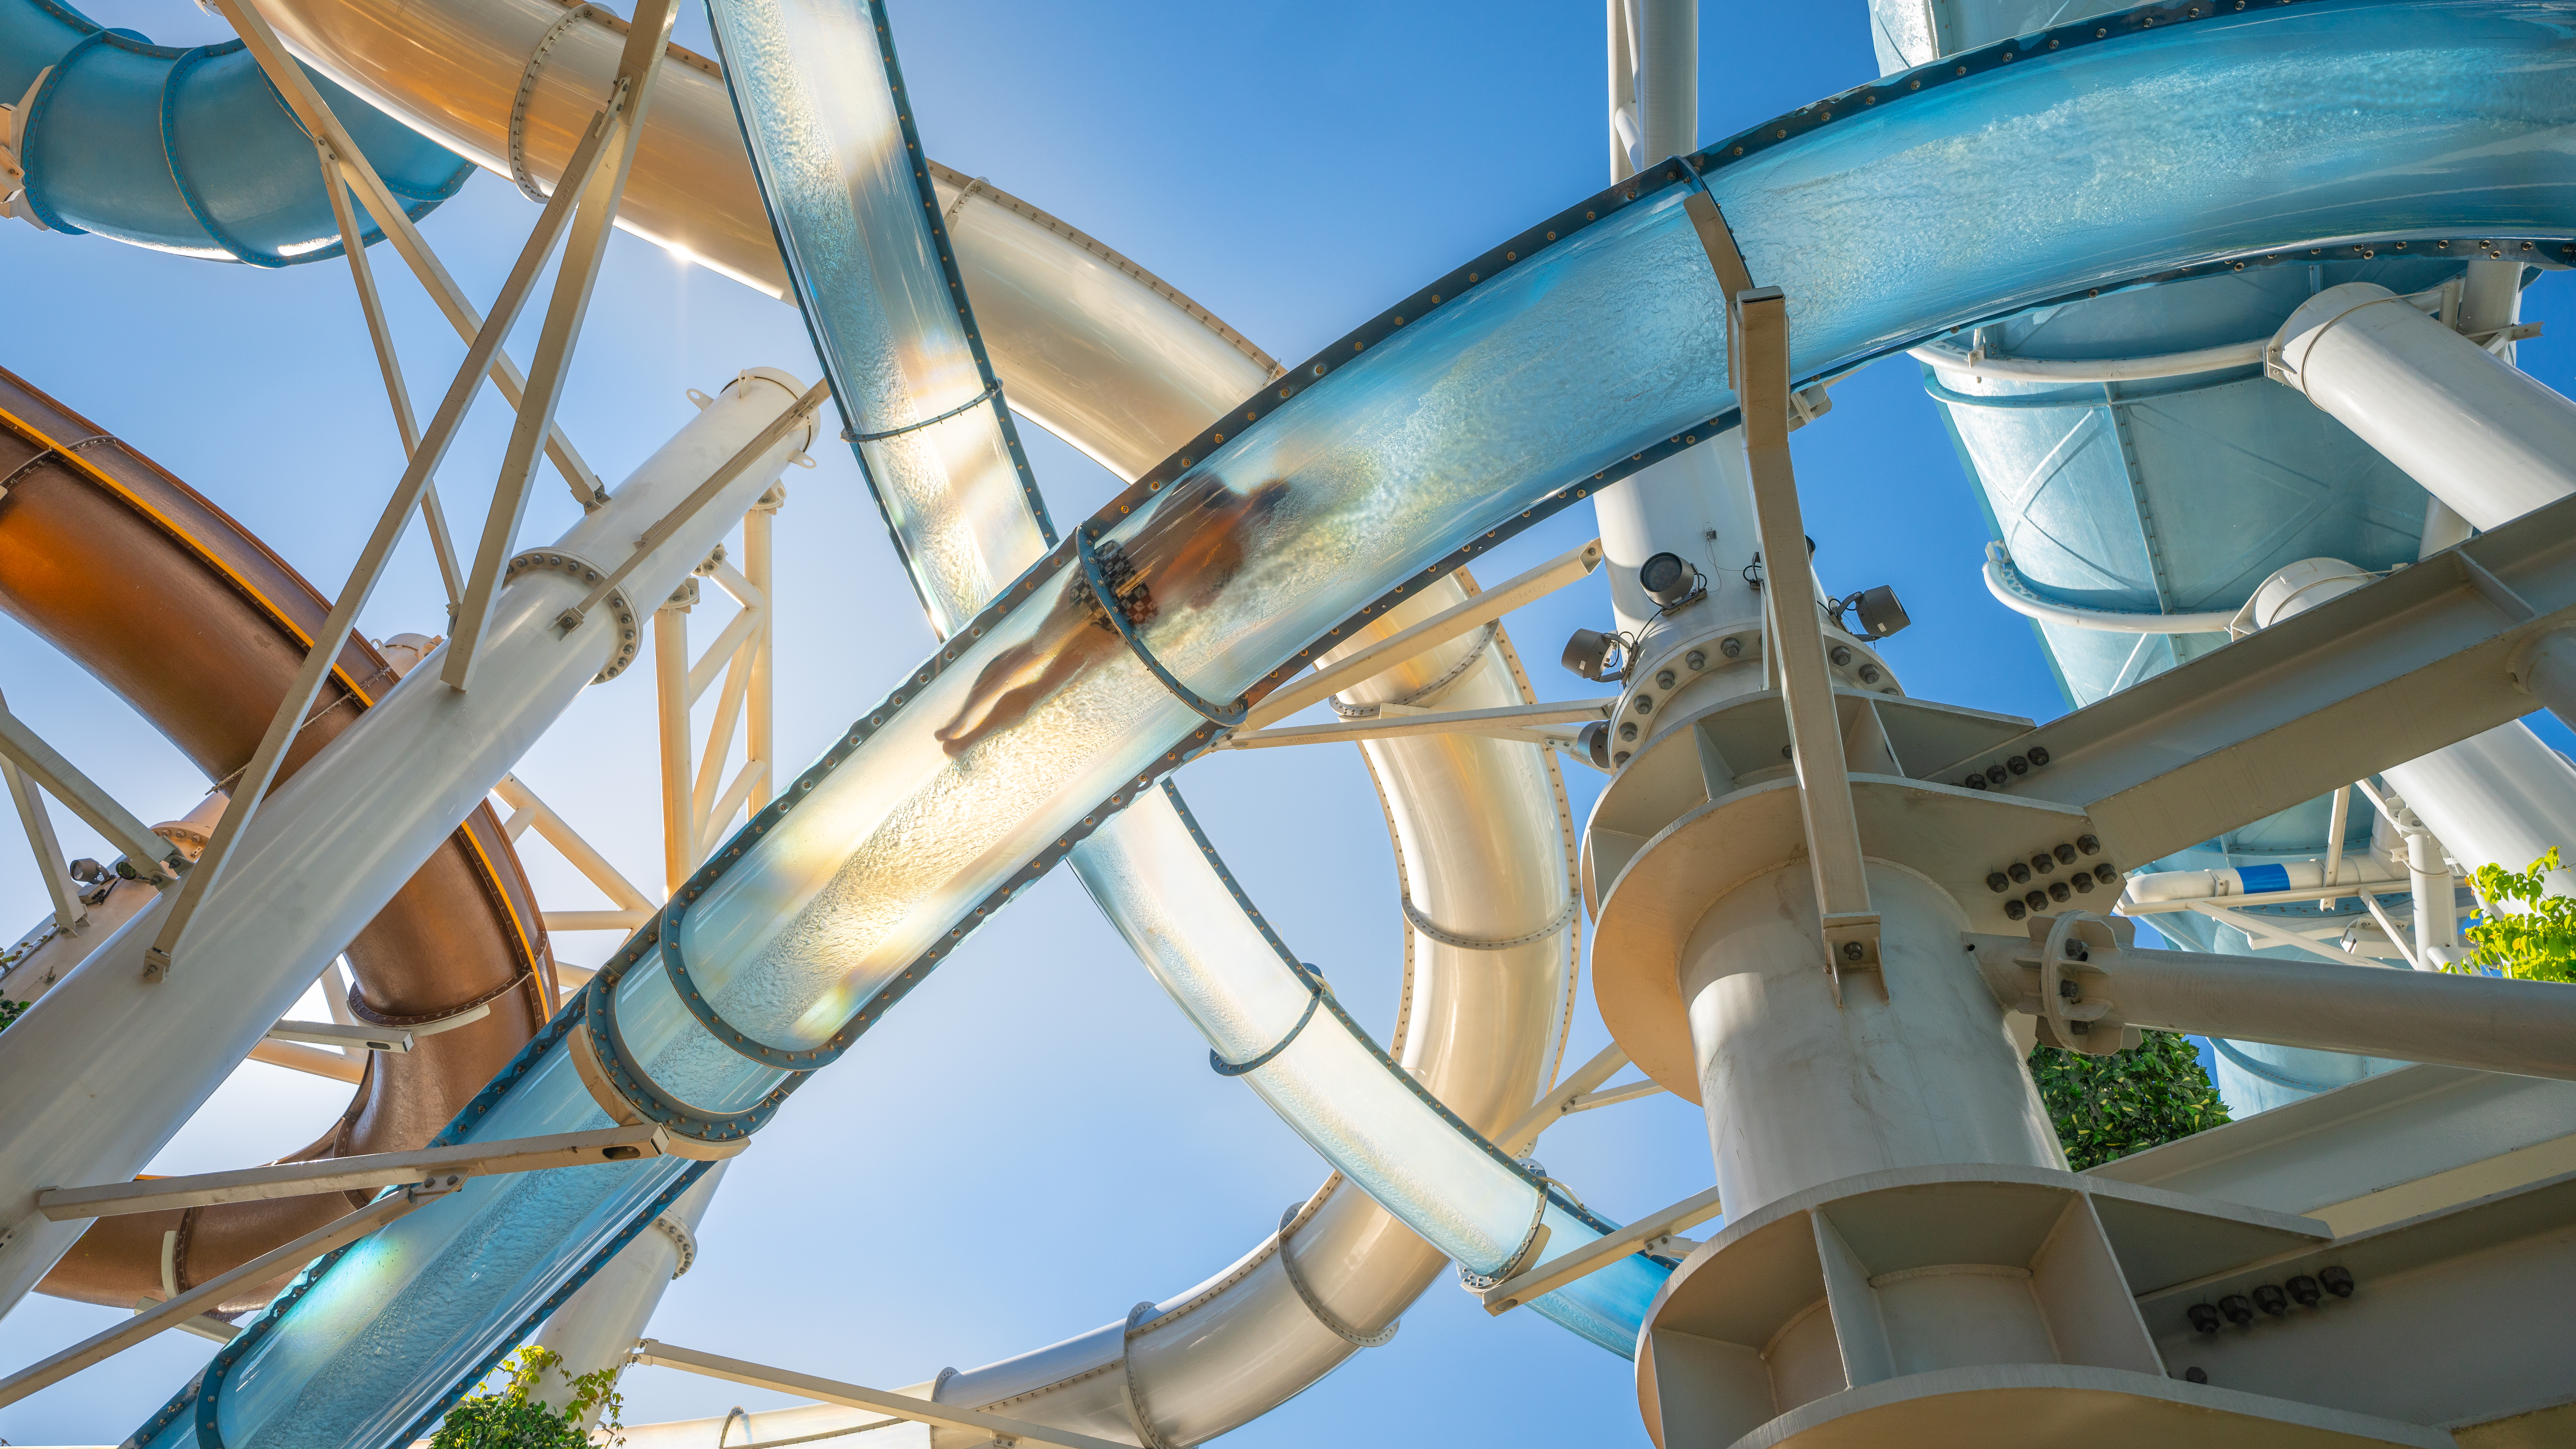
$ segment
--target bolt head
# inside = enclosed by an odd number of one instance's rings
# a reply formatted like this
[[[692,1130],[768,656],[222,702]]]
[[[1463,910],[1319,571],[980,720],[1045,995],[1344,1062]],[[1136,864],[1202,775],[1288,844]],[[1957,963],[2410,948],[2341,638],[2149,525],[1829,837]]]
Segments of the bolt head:
[[[2048,897],[2044,891],[2034,890],[2027,893],[2023,898],[2024,902],[2032,911],[2044,911],[2048,904]]]
[[[1848,941],[1842,945],[1842,954],[1845,960],[1855,962],[1862,960],[1865,955],[1865,949],[1862,943],[1857,941]]]
[[[2052,853],[2057,861],[2062,864],[2071,864],[2076,858],[2077,852],[2071,844],[2061,843],[2054,847]]]
[[[1728,637],[1720,642],[1719,651],[1722,656],[1731,659],[1739,657],[1743,651],[1743,644],[1739,637]]]
[[[1836,646],[1830,653],[1831,662],[1837,667],[1845,667],[1849,665],[1853,657],[1852,651],[1846,646]]]
[[[2030,868],[2025,863],[2015,862],[2007,867],[2007,872],[2015,883],[2028,881],[2031,877]]]
[[[2025,919],[2028,914],[2028,908],[2018,899],[2005,901],[2004,912],[2009,920],[2018,921]]]
[[[1703,669],[1706,664],[1706,655],[1704,651],[1699,649],[1692,649],[1685,654],[1684,663],[1690,670],[1697,671]]]
[[[2085,856],[2099,854],[2102,848],[2097,836],[2087,834],[2078,836],[2074,843],[2076,850]]]
[[[1670,667],[1658,671],[1655,677],[1655,681],[1658,687],[1669,689],[1673,687],[1677,678],[1675,673]]]
[[[2047,893],[2052,900],[2062,903],[2071,897],[2071,889],[2065,881],[2052,882],[2047,889]]]
[[[2008,770],[2014,775],[2020,775],[2028,773],[2030,766],[2026,757],[2017,755],[2008,759],[2005,763]]]
[[[2035,746],[2026,752],[2026,757],[2034,767],[2044,767],[2050,763],[2050,753],[2046,748]]]
[[[2001,893],[2009,889],[2011,879],[2002,872],[1998,871],[1989,875],[1986,882],[1991,890],[1997,893]]]

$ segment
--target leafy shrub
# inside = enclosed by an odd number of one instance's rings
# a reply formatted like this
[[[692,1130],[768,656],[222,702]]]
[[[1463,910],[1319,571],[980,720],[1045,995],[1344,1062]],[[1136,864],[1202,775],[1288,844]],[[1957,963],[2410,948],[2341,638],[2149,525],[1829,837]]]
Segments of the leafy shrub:
[[[593,1434],[583,1426],[593,1410],[599,1410],[606,1435],[596,1443],[620,1445],[622,1398],[613,1388],[618,1373],[614,1366],[575,1378],[562,1368],[559,1354],[533,1344],[519,1349],[500,1366],[508,1381],[497,1392],[470,1396],[453,1405],[430,1441],[431,1449],[593,1449]],[[549,1374],[574,1391],[569,1402],[560,1410],[535,1396]]]
[[[2230,1118],[2188,1038],[2176,1033],[2148,1030],[2140,1047],[2100,1058],[2044,1045],[2034,1048],[2028,1064],[2072,1169],[2079,1171],[2226,1123]]]
[[[2554,846],[2522,873],[2512,872],[2492,863],[2479,867],[2473,877],[2480,897],[2490,907],[2465,935],[2476,951],[2467,961],[2453,964],[2449,970],[2469,972],[2491,967],[2515,978],[2576,983],[2576,900],[2547,893],[2545,876],[2560,869],[2559,851]],[[2509,914],[2493,909],[2495,902],[2521,903],[2523,909]]]

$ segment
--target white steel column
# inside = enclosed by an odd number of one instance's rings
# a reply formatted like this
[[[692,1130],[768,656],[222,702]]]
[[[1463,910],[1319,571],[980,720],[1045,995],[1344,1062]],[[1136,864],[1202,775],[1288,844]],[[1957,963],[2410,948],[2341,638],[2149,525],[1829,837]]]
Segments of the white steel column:
[[[604,1369],[623,1370],[669,1285],[693,1266],[698,1225],[729,1163],[719,1162],[603,1267],[550,1317],[534,1341],[559,1355],[562,1378],[544,1385],[538,1397],[560,1409],[572,1399],[571,1381]]]
[[[2269,372],[2343,423],[2476,527],[2487,530],[2576,491],[2576,405],[2386,289],[2367,283],[2349,283],[2322,290],[2291,315],[2273,339]],[[2496,309],[2484,288],[2471,287],[2481,306]]]
[[[1681,981],[1722,1200],[1733,1219],[1808,1187],[1894,1167],[1979,1163],[2063,1169],[2063,1157],[1998,1006],[1959,942],[1969,920],[1945,890],[1910,869],[1873,860],[1866,865],[1871,901],[1881,918],[1881,984],[1849,974],[1838,1006],[1822,953],[1813,885],[1803,861],[1756,878],[1721,895],[1691,933],[1681,952]]]
[[[285,783],[242,833],[232,868],[196,914],[186,968],[149,983],[140,969],[170,898],[136,916],[41,998],[0,1042],[0,1097],[13,1105],[0,1145],[0,1305],[14,1304],[78,1237],[80,1223],[53,1223],[34,1210],[34,1194],[51,1186],[130,1178],[181,1127],[321,970],[401,886],[581,690],[635,646],[639,621],[603,606],[566,634],[561,617],[592,588],[584,569],[605,573],[627,559],[639,535],[795,410],[801,387],[783,373],[747,374],[635,472],[606,506],[582,520],[502,590],[473,693],[440,687],[435,670],[416,670]],[[721,495],[646,553],[628,575],[636,596],[662,598],[811,437],[811,415],[776,435]]]

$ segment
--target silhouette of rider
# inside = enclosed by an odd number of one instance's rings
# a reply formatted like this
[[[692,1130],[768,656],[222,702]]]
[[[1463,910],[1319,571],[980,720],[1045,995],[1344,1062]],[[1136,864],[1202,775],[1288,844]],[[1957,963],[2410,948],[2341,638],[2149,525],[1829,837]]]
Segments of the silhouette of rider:
[[[1115,604],[1132,628],[1140,628],[1168,604],[1187,609],[1205,607],[1239,574],[1248,558],[1252,532],[1288,497],[1289,481],[1276,478],[1240,495],[1210,474],[1188,479],[1125,548],[1113,540],[1096,545],[1093,553]],[[1078,568],[1030,639],[1002,650],[982,669],[958,714],[935,734],[948,756],[956,758],[990,735],[1016,726],[1089,667],[1126,647],[1106,609]]]

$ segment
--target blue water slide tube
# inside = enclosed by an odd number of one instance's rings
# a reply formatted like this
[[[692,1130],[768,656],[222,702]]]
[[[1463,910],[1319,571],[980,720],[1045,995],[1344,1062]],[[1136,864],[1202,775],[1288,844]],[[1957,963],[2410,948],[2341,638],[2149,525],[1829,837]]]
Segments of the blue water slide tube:
[[[1795,376],[1811,381],[1966,322],[2324,243],[2474,231],[2576,251],[2576,5],[2494,0],[2321,0],[2204,15],[2200,3],[2095,18],[1880,80],[1671,161],[1506,239],[1326,348],[1149,472],[1013,582],[721,850],[448,1131],[463,1141],[607,1123],[575,1060],[595,1064],[605,1099],[691,1139],[736,1142],[763,1123],[805,1073],[830,1065],[988,915],[1212,739],[1220,717],[1307,657],[1509,535],[1732,423],[1719,288],[1681,202],[1703,187],[1727,216],[1754,278],[1789,295]],[[140,1443],[254,1446],[385,1444],[406,1433],[674,1186],[685,1165],[661,1159],[479,1182],[323,1263],[214,1358],[196,1390],[143,1426]],[[1219,586],[1176,588],[1141,622],[1103,607],[1088,578],[1107,543],[1148,573],[1226,555],[1241,560]],[[1058,688],[1003,712],[996,687],[1025,662],[1073,660]],[[978,719],[994,725],[953,755],[938,734]]]
[[[938,631],[948,636],[1057,541],[1012,430],[999,383],[976,340],[972,308],[952,259],[881,5],[863,9],[832,0],[714,1],[710,11],[745,135],[803,309],[851,425],[844,429]],[[1231,1065],[1338,1170],[1407,1225],[1477,1274],[1510,1264],[1546,1220],[1551,1249],[1562,1252],[1611,1230],[1487,1142],[1404,1072],[1350,1018],[1257,915],[1168,782],[1071,848],[1076,875],[1210,1042],[1217,1060]],[[1670,1269],[1640,1256],[1533,1306],[1615,1352],[1631,1353],[1644,1308]]]
[[[106,29],[56,0],[0,0],[0,99],[18,103],[17,144],[27,207],[48,229],[71,233],[91,232],[178,254],[275,267],[339,256],[343,250],[312,143],[239,41],[192,48],[161,47],[128,30]],[[415,221],[455,193],[474,169],[471,163],[380,112],[309,68],[307,74]],[[362,237],[370,245],[383,234],[361,207]]]

